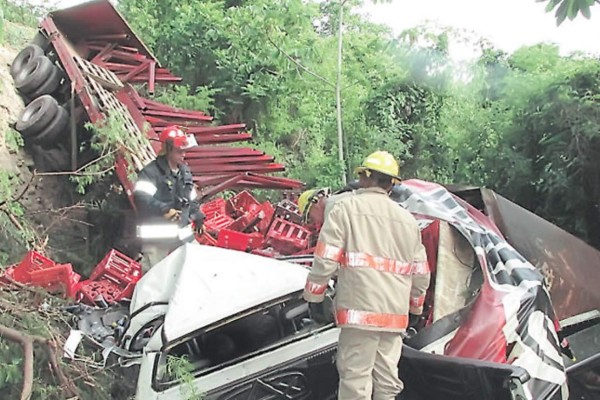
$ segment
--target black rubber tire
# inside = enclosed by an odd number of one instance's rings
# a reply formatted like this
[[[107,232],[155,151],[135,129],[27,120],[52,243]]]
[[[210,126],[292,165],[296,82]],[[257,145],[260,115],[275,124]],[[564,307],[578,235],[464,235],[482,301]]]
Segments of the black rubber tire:
[[[35,44],[30,44],[18,53],[18,54],[13,61],[10,67],[10,75],[14,78],[20,73],[21,73],[28,63],[36,57],[44,55],[43,49],[39,46]]]
[[[50,75],[46,81],[39,87],[33,92],[29,95],[33,98],[36,98],[43,95],[54,94],[59,87],[61,82],[62,76],[61,70],[55,66],[54,67]]]
[[[30,95],[43,85],[49,78],[54,78],[57,87],[60,79],[61,78],[53,70],[57,68],[46,56],[39,56],[34,59],[18,74],[14,77],[15,86],[19,91]]]
[[[39,31],[38,31],[34,37],[29,43],[30,44],[36,45],[43,49],[46,54],[50,45],[50,40],[43,34]]]
[[[32,138],[32,143],[39,144],[47,146],[60,142],[61,137],[65,132],[69,122],[69,114],[63,107],[59,106],[57,114],[55,117],[45,129],[37,135]]]
[[[59,147],[51,149],[46,149],[39,145],[34,145],[30,148],[36,169],[42,172],[57,172],[70,170],[70,155],[63,147]]]
[[[66,171],[70,169],[70,154],[63,147],[59,147],[47,150],[47,155],[46,157],[49,170],[48,172],[57,172]]]
[[[51,96],[45,95],[37,98],[24,108],[21,112],[15,124],[15,129],[26,139],[39,133],[42,132],[55,117],[60,107],[57,101]]]

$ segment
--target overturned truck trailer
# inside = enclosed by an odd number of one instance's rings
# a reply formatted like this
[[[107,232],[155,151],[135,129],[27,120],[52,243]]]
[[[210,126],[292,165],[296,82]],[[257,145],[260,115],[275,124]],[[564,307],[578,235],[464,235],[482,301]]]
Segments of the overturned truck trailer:
[[[179,109],[151,99],[157,84],[169,84],[182,80],[161,65],[151,52],[134,33],[116,9],[106,0],[96,0],[74,7],[53,12],[41,21],[39,32],[32,43],[20,52],[10,69],[17,88],[27,104],[16,124],[16,128],[23,136],[28,147],[33,153],[37,168],[42,170],[61,171],[77,170],[98,155],[91,151],[80,151],[89,148],[94,139],[94,134],[83,127],[87,121],[97,125],[111,115],[119,119],[129,136],[127,142],[123,144],[115,166],[116,174],[130,199],[132,195],[131,174],[137,172],[154,157],[159,147],[158,135],[164,127],[174,124],[184,126],[188,132],[194,135],[199,145],[188,152],[186,158],[196,182],[203,190],[201,195],[206,198],[226,188],[259,188],[292,189],[301,187],[302,183],[296,180],[266,174],[282,171],[286,168],[264,152],[247,147],[233,147],[226,144],[251,140],[252,135],[246,131],[244,124],[214,125],[212,117],[200,111]]]

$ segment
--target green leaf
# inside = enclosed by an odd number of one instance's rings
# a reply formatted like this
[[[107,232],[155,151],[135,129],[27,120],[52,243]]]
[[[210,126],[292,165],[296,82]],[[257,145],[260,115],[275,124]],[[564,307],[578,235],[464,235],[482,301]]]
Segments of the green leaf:
[[[563,0],[556,12],[555,17],[556,15],[556,20],[557,26],[561,25],[567,17],[569,5],[568,0]]]
[[[577,15],[579,10],[579,6],[577,2],[577,0],[564,0],[569,2],[568,11],[568,16],[570,20],[573,20]]]
[[[562,0],[550,0],[547,5],[545,11],[548,12],[552,11],[561,1]],[[547,1],[545,0],[540,0],[543,1]]]
[[[590,5],[588,4],[588,0],[578,0],[579,9],[581,13],[585,18],[590,19],[591,17]]]

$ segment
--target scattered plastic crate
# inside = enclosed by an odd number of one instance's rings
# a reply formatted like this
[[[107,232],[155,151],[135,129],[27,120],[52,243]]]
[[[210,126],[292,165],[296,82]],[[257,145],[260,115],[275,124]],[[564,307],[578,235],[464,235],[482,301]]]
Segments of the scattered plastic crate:
[[[234,196],[228,200],[227,205],[227,210],[230,215],[239,217],[247,213],[252,212],[256,209],[260,207],[260,204],[248,191],[244,190]]]
[[[274,214],[276,218],[280,218],[284,220],[289,221],[295,224],[302,224],[302,216],[296,204],[288,200],[284,200],[276,205]]]
[[[272,222],[274,217],[275,211],[275,207],[269,202],[263,202],[260,207],[260,211],[259,215],[260,219],[256,226],[261,233],[265,234],[267,233]]]
[[[218,235],[217,242],[217,246],[219,247],[236,250],[244,251],[248,250],[250,239],[249,235],[237,231],[226,229],[222,229]]]
[[[212,246],[216,246],[218,241],[209,234],[210,233],[204,232],[202,235],[196,236],[196,239],[200,244]]]
[[[16,281],[22,283],[31,283],[31,273],[37,270],[41,270],[54,267],[56,265],[55,262],[35,251],[29,251],[20,263],[14,268],[12,277]]]
[[[0,274],[0,283],[3,284],[7,285],[11,284],[14,280],[14,272],[15,266],[9,266],[4,270],[2,274]]]
[[[68,297],[74,297],[77,285],[79,283],[81,276],[73,271],[71,264],[60,264],[53,267],[32,271],[31,276],[30,284],[36,286],[44,288],[51,292],[63,291]]]
[[[105,279],[94,281],[89,280],[82,283],[79,288],[78,295],[78,300],[91,305],[95,305],[100,302],[104,301],[108,304],[114,303],[123,298],[123,289],[113,282]]]
[[[263,247],[265,243],[265,238],[263,234],[259,232],[256,232],[248,234],[249,238],[248,248],[252,250],[258,249]]]
[[[275,250],[285,255],[290,255],[306,249],[309,247],[311,232],[307,229],[297,224],[295,224],[282,218],[276,218],[273,222],[266,236],[268,245],[272,246]]]
[[[91,274],[89,280],[82,284],[79,289],[82,296],[91,304],[95,301],[90,293],[104,290],[106,293],[104,300],[108,303],[132,297],[136,283],[141,279],[142,273],[141,265],[136,261],[113,249],[105,257],[94,269]],[[105,282],[101,285],[93,284],[93,282]]]
[[[227,203],[225,199],[221,198],[216,198],[206,203],[201,206],[201,210],[205,216],[207,221],[213,218],[218,215],[227,215]]]
[[[248,212],[236,219],[227,229],[237,231],[242,232],[250,229],[260,221],[260,217],[261,209],[257,208],[250,212]]]
[[[136,283],[142,277],[142,269],[139,263],[114,249],[112,249],[99,264],[95,267],[90,276],[89,280],[97,280],[104,278],[111,280],[118,284],[129,284]]]
[[[204,220],[204,226],[206,230],[210,233],[217,235],[220,230],[229,228],[233,224],[234,220],[233,218],[227,215],[217,215],[209,220]]]

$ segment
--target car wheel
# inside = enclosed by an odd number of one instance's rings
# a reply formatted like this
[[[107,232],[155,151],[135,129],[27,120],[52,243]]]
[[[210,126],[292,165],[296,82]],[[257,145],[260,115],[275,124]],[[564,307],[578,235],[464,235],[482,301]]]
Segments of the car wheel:
[[[30,44],[18,53],[18,54],[13,61],[10,68],[10,75],[14,78],[20,73],[24,70],[24,68],[28,65],[30,61],[37,57],[42,56],[44,53],[43,49],[39,46],[35,44]]]
[[[63,107],[59,106],[58,111],[55,117],[45,129],[37,135],[32,138],[32,142],[37,144],[46,145],[50,145],[57,142],[60,142],[61,137],[65,131],[69,122],[69,114]]]
[[[17,74],[14,79],[16,88],[20,91],[26,94],[31,94],[43,85],[48,80],[52,79],[56,89],[60,81],[60,76],[53,71],[57,68],[46,56],[38,56],[32,60],[25,66],[24,70]]]
[[[19,131],[24,138],[28,138],[42,132],[55,117],[58,112],[59,106],[57,101],[52,97],[48,95],[44,95],[35,99],[24,108],[17,119],[15,126],[16,130]]]

